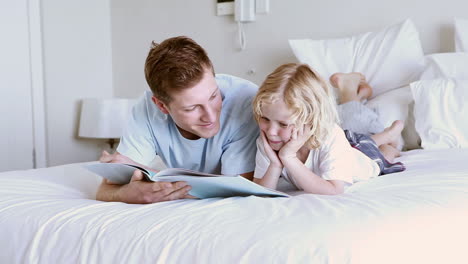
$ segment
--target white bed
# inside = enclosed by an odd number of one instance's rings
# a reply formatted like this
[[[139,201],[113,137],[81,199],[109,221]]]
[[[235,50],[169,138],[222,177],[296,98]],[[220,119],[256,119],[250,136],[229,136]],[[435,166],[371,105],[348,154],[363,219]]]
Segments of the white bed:
[[[224,199],[182,200],[146,205],[101,202],[94,199],[100,179],[77,164],[24,171],[0,172],[0,263],[358,263],[468,263],[466,252],[468,233],[468,149],[448,149],[435,151],[419,150],[404,152],[401,160],[407,165],[407,171],[380,177],[354,185],[344,195],[326,196],[291,192],[294,196],[290,198],[237,197]]]
[[[324,77],[331,73],[359,71],[365,74],[373,88],[375,97],[368,102],[379,114],[382,123],[387,126],[395,119],[405,120],[406,127],[403,136],[405,149],[420,147],[425,148],[404,152],[399,160],[405,163],[407,171],[380,177],[351,186],[345,194],[334,196],[315,195],[292,191],[290,198],[237,197],[224,199],[182,200],[146,205],[101,202],[95,200],[95,194],[101,179],[83,168],[81,163],[41,169],[0,173],[0,263],[246,263],[350,263],[360,264],[393,263],[468,263],[468,137],[468,78],[466,54],[455,53],[437,54],[424,57],[415,24],[408,20],[379,32],[364,34],[347,39],[290,41],[298,60],[304,62],[321,62],[315,67]],[[460,51],[468,52],[466,35],[459,35],[463,27],[461,23],[457,28]],[[425,70],[419,79],[414,76],[422,70],[420,63],[422,59],[426,60]]]

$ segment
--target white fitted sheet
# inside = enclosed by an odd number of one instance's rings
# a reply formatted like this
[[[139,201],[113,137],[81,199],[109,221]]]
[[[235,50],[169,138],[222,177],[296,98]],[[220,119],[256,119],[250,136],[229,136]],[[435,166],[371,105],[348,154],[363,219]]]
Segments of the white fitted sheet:
[[[100,178],[81,168],[81,163],[41,169],[0,173],[0,263],[359,263],[467,263],[466,249],[468,232],[468,149],[436,150],[416,150],[403,153],[401,160],[407,165],[407,171],[384,176],[354,185],[344,194],[336,196],[316,195],[292,192],[296,196],[289,198],[235,197],[226,199],[182,200],[146,205],[134,205],[93,200]]]

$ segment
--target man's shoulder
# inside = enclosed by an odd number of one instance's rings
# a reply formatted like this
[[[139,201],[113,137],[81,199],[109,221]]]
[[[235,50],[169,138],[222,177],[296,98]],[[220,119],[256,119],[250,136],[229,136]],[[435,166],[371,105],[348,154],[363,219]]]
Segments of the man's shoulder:
[[[227,108],[224,110],[232,111],[235,109],[245,109],[246,106],[250,106],[252,100],[258,90],[258,86],[252,82],[241,78],[230,75],[224,74],[217,74],[216,79],[218,86],[223,96],[223,108]]]
[[[253,131],[257,131],[258,127],[253,116],[252,105],[252,101],[258,89],[258,86],[251,82],[234,76],[223,74],[217,74],[216,77],[219,87],[223,95],[223,103],[221,117],[221,124],[223,128],[220,134],[232,136],[240,131],[244,133],[249,133]]]
[[[151,100],[152,95],[150,91],[144,91],[142,95],[138,98],[134,108],[135,109],[139,111],[146,111],[148,107],[152,101]]]
[[[139,122],[147,122],[151,120],[151,123],[167,123],[168,121],[166,115],[159,110],[155,105],[152,100],[152,92],[147,90],[140,97],[135,104],[132,110],[132,115],[134,119],[139,120]]]
[[[216,79],[218,86],[224,94],[229,95],[239,95],[239,93],[252,96],[257,92],[258,86],[252,82],[248,80],[238,77],[226,74],[216,74]]]

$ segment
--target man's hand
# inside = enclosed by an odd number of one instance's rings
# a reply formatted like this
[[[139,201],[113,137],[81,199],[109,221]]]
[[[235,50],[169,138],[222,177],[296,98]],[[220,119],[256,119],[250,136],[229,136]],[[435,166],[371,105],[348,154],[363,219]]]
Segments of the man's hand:
[[[114,193],[110,200],[134,204],[144,204],[188,198],[197,198],[187,194],[192,188],[185,182],[147,182],[143,180],[143,173],[139,170],[135,170],[132,176],[130,183],[119,187]],[[114,184],[106,184],[110,186]],[[101,187],[105,184],[104,182]]]
[[[124,185],[117,185],[105,179],[100,186],[96,195],[97,200],[106,201],[118,201],[127,203],[142,204],[152,203],[179,199],[192,198],[197,198],[188,194],[192,187],[183,182],[148,182],[143,180],[143,173],[139,170],[135,170],[129,183]],[[143,167],[147,169],[151,169],[135,162],[131,159],[117,152],[111,154],[106,151],[103,151],[99,161],[103,163],[124,163],[136,165]]]
[[[127,157],[123,155],[118,152],[117,151],[112,154],[108,153],[107,151],[103,151],[99,160],[102,163],[124,163],[137,165],[136,164],[134,161]]]

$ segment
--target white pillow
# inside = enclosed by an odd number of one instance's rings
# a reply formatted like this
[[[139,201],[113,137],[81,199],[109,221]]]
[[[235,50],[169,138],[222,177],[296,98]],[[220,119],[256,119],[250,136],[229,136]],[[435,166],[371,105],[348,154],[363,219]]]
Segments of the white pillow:
[[[468,52],[468,20],[464,19],[460,19],[456,18],[454,23],[455,25],[455,50],[458,52]]]
[[[442,78],[468,79],[468,53],[460,53],[442,53],[427,55],[424,60],[425,62],[424,69],[420,77],[420,80],[428,80]]]
[[[413,109],[414,103],[410,87],[409,85],[386,92],[368,101],[366,105],[378,114],[380,123],[387,127],[391,125],[396,120],[402,120],[406,126],[402,132],[402,137],[400,138],[398,148],[406,150],[420,148],[420,138],[416,131],[414,122]]]
[[[411,88],[415,103],[414,112],[416,129],[421,138],[421,144],[424,149],[463,148],[468,148],[468,124],[467,120],[468,114],[468,80],[444,79],[436,79],[432,80],[425,80],[416,82],[411,84]]]
[[[418,32],[412,21],[408,20],[386,28],[377,32],[370,32],[346,38],[321,40],[304,39],[288,41],[296,57],[300,62],[308,64],[313,68],[323,77],[327,79],[334,73],[339,72],[360,72],[364,74],[367,80],[374,90],[373,96],[376,96],[386,91],[407,85],[416,80],[419,76],[422,69],[423,53]]]

